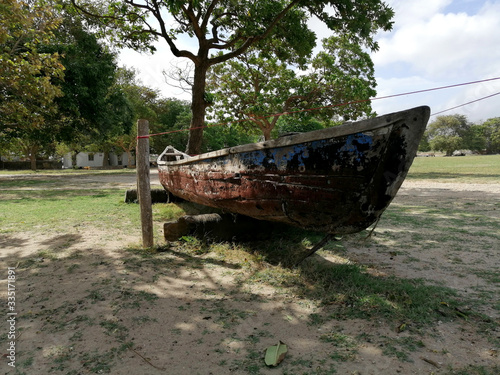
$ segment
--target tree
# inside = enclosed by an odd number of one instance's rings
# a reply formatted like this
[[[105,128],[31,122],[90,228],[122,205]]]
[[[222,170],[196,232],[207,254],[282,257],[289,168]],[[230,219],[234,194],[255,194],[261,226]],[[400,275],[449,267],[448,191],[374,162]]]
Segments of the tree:
[[[65,76],[56,82],[61,89],[63,95],[53,101],[58,111],[46,119],[50,126],[47,131],[54,141],[62,142],[66,145],[65,149],[72,153],[74,160],[79,151],[83,150],[104,152],[103,166],[108,166],[108,155],[113,147],[110,138],[120,134],[129,132],[132,125],[132,112],[126,97],[120,87],[115,84],[117,68],[115,54],[109,51],[106,46],[97,40],[96,36],[87,30],[79,19],[62,8],[61,13],[62,21],[51,42],[39,47],[47,53],[58,53],[65,68]]]
[[[65,13],[61,26],[56,33],[57,40],[43,47],[48,51],[56,51],[63,56],[62,60],[65,70],[64,79],[58,82],[63,92],[63,96],[55,100],[58,108],[57,117],[53,119],[53,124],[58,126],[57,137],[59,141],[70,142],[81,134],[87,137],[97,133],[101,139],[107,134],[121,132],[123,126],[126,133],[132,125],[131,112],[124,94],[119,86],[115,84],[117,73],[116,54],[112,53],[95,35],[88,31],[78,18],[73,18],[71,14]]]
[[[485,140],[485,145],[486,153],[491,154],[496,153],[500,153],[500,117],[498,117],[489,119],[483,123],[480,127],[481,127],[482,134]]]
[[[347,36],[333,36],[323,40],[323,50],[299,69],[282,62],[275,56],[270,55],[268,51],[262,52],[253,50],[241,55],[237,58],[212,68],[209,81],[209,87],[215,94],[217,99],[214,110],[220,122],[237,120],[239,125],[256,126],[267,140],[271,138],[271,134],[283,114],[293,113],[294,120],[300,123],[309,123],[313,118],[328,121],[332,118],[347,120],[371,115],[371,105],[369,98],[376,95],[373,63],[369,55],[357,43],[353,43]],[[232,118],[226,113],[233,113]]]
[[[307,20],[314,15],[334,32],[356,36],[358,42],[374,50],[378,47],[372,36],[380,29],[389,30],[392,26],[393,11],[381,0],[350,1],[340,0],[264,0],[260,1],[248,0],[168,0],[124,0],[111,2],[84,0],[71,0],[72,4],[88,19],[105,28],[110,36],[124,45],[140,50],[154,50],[153,42],[161,37],[167,44],[175,57],[190,59],[194,66],[194,79],[192,91],[192,117],[187,153],[198,153],[201,148],[206,109],[211,104],[206,95],[206,79],[208,70],[213,66],[235,58],[245,52],[251,47],[271,49],[283,62],[290,59],[290,50],[299,57],[309,56],[315,44],[315,35],[308,27]],[[176,39],[180,35],[192,37],[198,42],[194,52],[179,48]],[[331,12],[324,11],[328,5]]]
[[[188,136],[188,131],[191,120],[191,115],[189,103],[172,98],[166,99],[161,98],[155,102],[154,109],[158,119],[151,125],[151,132],[156,133],[160,133],[169,132],[167,134],[152,138],[150,144],[153,152],[159,154],[169,145],[181,150],[186,144]]]
[[[433,122],[429,124],[426,134],[429,140],[430,145],[433,150],[440,151],[445,151],[447,156],[452,156],[453,151],[465,148],[467,147],[467,140],[470,139],[470,131],[471,125],[466,116],[457,114],[453,115],[439,116]]]
[[[115,88],[123,92],[130,107],[131,113],[131,122],[133,126],[127,130],[115,132],[111,142],[122,151],[127,153],[130,167],[135,165],[132,155],[136,147],[137,127],[134,125],[138,119],[147,119],[150,123],[150,125],[155,123],[158,117],[155,109],[159,94],[157,91],[145,86],[137,79],[135,69],[119,68],[116,77]]]
[[[471,124],[464,140],[464,148],[473,151],[482,152],[486,147],[487,143],[486,138],[484,132],[484,128],[480,125],[475,124]]]
[[[422,138],[419,144],[418,151],[421,152],[426,152],[431,151],[431,147],[429,141],[429,137],[427,133],[425,133]]]
[[[27,1],[5,0],[0,6],[0,137],[22,142],[26,155],[30,157],[32,169],[36,169],[36,155],[41,148],[51,143],[52,139],[47,136],[47,130],[50,126],[45,119],[57,110],[53,100],[63,94],[60,88],[54,83],[54,79],[60,79],[63,75],[64,68],[60,61],[60,55],[56,52],[44,53],[39,50],[41,46],[52,41],[54,37],[54,31],[60,23],[54,8],[40,1]]]

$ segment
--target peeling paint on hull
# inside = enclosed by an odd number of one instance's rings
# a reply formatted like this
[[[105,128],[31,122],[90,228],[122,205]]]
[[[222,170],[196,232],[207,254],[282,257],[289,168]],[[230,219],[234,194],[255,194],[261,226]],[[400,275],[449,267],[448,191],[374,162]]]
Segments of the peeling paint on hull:
[[[377,220],[393,199],[402,183],[415,156],[431,110],[427,107],[418,107],[413,109],[328,129],[284,137],[271,141],[234,147],[192,157],[173,157],[163,152],[158,161],[160,181],[166,190],[186,200],[263,220],[281,222],[308,229],[336,234],[354,233],[365,229]]]

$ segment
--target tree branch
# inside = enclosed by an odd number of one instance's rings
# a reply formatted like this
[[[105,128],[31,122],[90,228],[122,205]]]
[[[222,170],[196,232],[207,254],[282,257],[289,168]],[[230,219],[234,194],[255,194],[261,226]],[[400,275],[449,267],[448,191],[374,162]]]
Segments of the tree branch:
[[[241,46],[237,49],[224,55],[217,56],[209,60],[209,65],[213,65],[224,62],[233,58],[243,53],[256,42],[264,39],[269,36],[272,31],[276,26],[294,6],[298,4],[302,0],[294,0],[280,12],[269,25],[265,31],[260,35],[249,37],[245,40]]]
[[[189,59],[195,63],[198,61],[197,57],[193,53],[184,50],[180,51],[177,47],[172,39],[169,35],[165,25],[165,23],[162,17],[159,5],[157,0],[153,0],[154,9],[152,9],[152,13],[157,20],[160,26],[161,35],[166,41],[170,48],[172,53],[177,57],[185,57]]]
[[[201,29],[204,30],[207,28],[210,17],[212,14],[215,8],[215,7],[220,0],[213,0],[207,9],[206,13],[201,25]]]
[[[198,23],[198,18],[193,11],[192,4],[191,2],[188,8],[186,8],[183,4],[181,8],[186,16],[190,21],[190,23],[196,36],[200,42],[201,44],[201,41],[205,40],[205,36],[203,30]]]

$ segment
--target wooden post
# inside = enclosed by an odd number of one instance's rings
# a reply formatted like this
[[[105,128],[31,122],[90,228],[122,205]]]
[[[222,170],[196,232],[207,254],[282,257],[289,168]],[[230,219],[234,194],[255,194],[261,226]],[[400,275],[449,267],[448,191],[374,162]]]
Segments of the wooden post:
[[[140,119],[137,121],[138,133],[136,154],[137,156],[136,164],[137,168],[137,182],[138,198],[140,207],[143,245],[144,248],[152,247],[154,245],[153,234],[153,225],[152,210],[150,181],[149,154],[149,136],[149,124],[147,120]]]

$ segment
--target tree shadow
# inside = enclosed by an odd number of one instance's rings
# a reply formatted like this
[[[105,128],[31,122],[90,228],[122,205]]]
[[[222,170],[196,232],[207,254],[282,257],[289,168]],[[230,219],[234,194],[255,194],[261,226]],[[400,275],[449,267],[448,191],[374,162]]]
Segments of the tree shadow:
[[[442,179],[450,180],[461,179],[466,178],[472,180],[492,179],[492,180],[496,178],[500,180],[500,174],[475,174],[455,172],[454,173],[442,172],[424,172],[420,173],[416,172],[413,172],[407,176],[407,180],[423,180],[427,179],[431,180]]]
[[[2,249],[23,247],[29,241],[25,238],[20,238],[14,235],[4,234],[0,234],[0,248]]]
[[[280,373],[299,374],[392,372],[400,367],[402,373],[418,372],[425,364],[419,357],[432,355],[433,362],[456,366],[449,358],[470,349],[469,335],[478,327],[473,325],[476,316],[460,317],[457,313],[466,313],[452,289],[430,285],[423,280],[405,279],[373,272],[349,258],[332,243],[325,246],[321,253],[294,267],[297,260],[324,236],[320,233],[306,232],[291,228],[274,233],[271,241],[206,244],[207,249],[192,249],[180,243],[162,246],[161,252],[116,246],[113,239],[101,239],[97,245],[86,238],[92,227],[81,234],[58,233],[38,241],[37,246],[52,249],[58,256],[39,262],[36,254],[15,253],[10,258],[16,265],[17,360],[20,372],[30,373],[193,374],[267,374]],[[278,369],[268,369],[263,362],[264,350],[280,341],[289,345],[289,353]],[[479,366],[492,366],[481,350],[492,343],[482,338],[475,342],[473,357]],[[451,354],[428,351],[436,342]],[[0,243],[16,242],[16,234],[0,237]],[[130,228],[115,229],[114,238],[130,233]],[[431,342],[428,347],[410,346],[420,340]],[[406,244],[399,240],[393,242],[393,249],[405,248]],[[19,239],[18,246],[27,249],[29,241]],[[440,330],[443,324],[450,330],[444,335]],[[428,328],[432,332],[433,340],[423,332]],[[334,257],[343,258],[338,262],[332,261]],[[388,246],[379,249],[390,251]]]
[[[82,240],[82,234],[62,234],[52,237],[46,239],[40,242],[40,245],[46,246],[50,249],[56,252],[61,252],[70,247],[74,245],[78,242]]]

